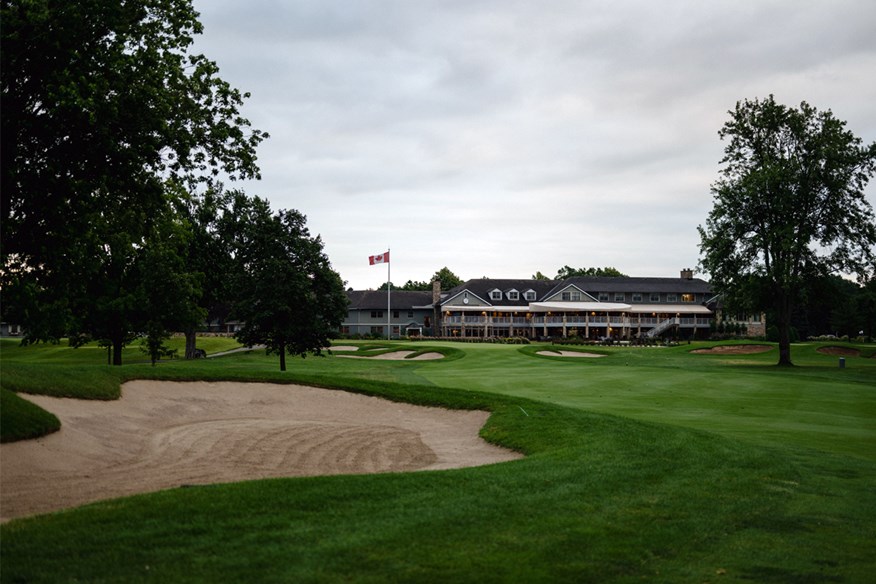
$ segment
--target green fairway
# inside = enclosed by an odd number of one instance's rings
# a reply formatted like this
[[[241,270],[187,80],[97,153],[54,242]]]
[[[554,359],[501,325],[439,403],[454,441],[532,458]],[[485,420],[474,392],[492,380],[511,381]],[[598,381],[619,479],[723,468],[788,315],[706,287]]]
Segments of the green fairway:
[[[536,353],[561,347],[371,342],[361,354],[377,355],[388,350],[441,351],[446,358],[433,361],[347,359],[337,355],[290,360],[288,373],[277,372],[277,358],[257,351],[202,361],[107,367],[101,359],[90,365],[80,354],[51,347],[3,348],[2,386],[20,392],[58,393],[106,399],[106,388],[132,378],[266,380],[346,388],[400,400],[460,408],[485,408],[494,412],[482,436],[528,454],[524,460],[472,469],[405,474],[272,480],[172,490],[91,505],[74,510],[10,522],[2,527],[2,582],[39,581],[323,581],[760,582],[869,582],[876,568],[876,345],[865,346],[840,369],[837,356],[818,353],[819,344],[794,346],[795,369],[774,368],[775,350],[754,355],[696,355],[689,350],[711,344],[656,348],[565,347],[561,349],[605,353],[603,358],[546,357]]]

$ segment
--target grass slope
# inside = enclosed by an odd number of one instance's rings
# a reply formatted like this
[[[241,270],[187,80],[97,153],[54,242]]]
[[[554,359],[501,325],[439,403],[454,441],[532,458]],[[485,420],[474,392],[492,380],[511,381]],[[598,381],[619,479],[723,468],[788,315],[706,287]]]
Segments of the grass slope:
[[[873,361],[849,360],[848,371],[838,371],[812,349],[795,349],[806,366],[788,373],[768,366],[770,355],[744,358],[691,355],[684,349],[612,350],[606,359],[562,361],[503,346],[431,346],[453,357],[442,361],[369,361],[335,358],[294,360],[285,376],[276,371],[276,359],[255,351],[202,363],[167,363],[155,368],[133,365],[108,371],[118,382],[131,377],[282,380],[349,388],[394,399],[463,408],[487,408],[494,412],[482,435],[529,454],[525,460],[473,469],[405,474],[274,480],[173,490],[95,504],[70,511],[11,522],[2,527],[2,581],[290,581],[633,582],[868,582],[876,568],[876,451],[873,447]],[[28,363],[5,361],[3,374]],[[773,425],[770,419],[791,405],[795,408]],[[824,434],[816,446],[807,435],[815,429]],[[857,430],[838,438],[843,421]]]

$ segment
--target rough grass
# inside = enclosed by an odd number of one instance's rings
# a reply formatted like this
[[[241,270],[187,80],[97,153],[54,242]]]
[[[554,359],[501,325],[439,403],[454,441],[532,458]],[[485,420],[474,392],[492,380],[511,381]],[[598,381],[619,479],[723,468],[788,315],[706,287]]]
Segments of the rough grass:
[[[57,417],[6,389],[0,387],[0,442],[9,442],[39,437],[57,431],[60,427],[60,422]]]
[[[525,346],[437,346],[458,351],[453,360],[415,361],[346,360],[331,357],[291,360],[288,374],[276,372],[276,358],[253,352],[202,362],[104,368],[120,382],[131,377],[284,381],[348,388],[397,400],[459,408],[486,408],[494,412],[481,435],[527,453],[527,459],[480,468],[437,472],[260,481],[174,490],[96,504],[61,513],[13,521],[2,527],[2,581],[67,581],[464,582],[869,582],[876,568],[876,456],[873,360],[849,359],[845,371],[809,346],[794,347],[796,362],[802,366],[791,370],[772,367],[770,355],[736,356],[689,355],[688,348],[610,350],[608,358],[593,360],[536,357]],[[4,355],[3,373],[23,363],[7,363]]]

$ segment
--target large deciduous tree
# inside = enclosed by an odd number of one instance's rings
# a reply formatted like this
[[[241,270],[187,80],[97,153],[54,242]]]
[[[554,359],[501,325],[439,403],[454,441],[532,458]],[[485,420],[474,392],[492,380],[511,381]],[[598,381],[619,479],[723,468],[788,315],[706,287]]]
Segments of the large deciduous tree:
[[[828,110],[820,111],[803,101],[798,109],[777,103],[772,95],[765,99],[739,101],[718,135],[727,141],[718,180],[711,187],[715,203],[704,225],[699,227],[702,268],[711,275],[712,284],[732,307],[753,310],[773,309],[779,331],[779,365],[791,365],[791,315],[800,291],[808,278],[829,273],[856,273],[862,280],[873,277],[876,220],[863,191],[876,169],[876,142],[866,145]]]
[[[311,352],[318,354],[327,346],[333,332],[337,331],[346,314],[348,302],[341,278],[332,268],[324,252],[321,238],[310,236],[304,216],[293,209],[272,213],[267,201],[238,194],[231,213],[227,214],[224,228],[232,233],[234,256],[236,263],[233,316],[241,321],[241,329],[234,336],[246,346],[265,345],[268,352],[279,354],[281,372],[286,370],[286,355],[305,355]]]
[[[106,2],[102,0],[3,0],[2,5],[2,49],[0,67],[2,91],[2,251],[3,285],[19,315],[24,315],[28,340],[50,340],[66,333],[91,335],[94,331],[82,329],[77,310],[93,301],[110,302],[105,312],[121,324],[131,306],[130,284],[120,280],[134,276],[127,262],[137,254],[168,205],[168,184],[174,182],[194,193],[224,172],[230,179],[258,177],[255,148],[266,135],[252,127],[238,112],[246,96],[218,77],[218,67],[206,57],[188,53],[194,36],[203,30],[190,0],[147,0]],[[91,296],[84,283],[105,279],[105,295]]]

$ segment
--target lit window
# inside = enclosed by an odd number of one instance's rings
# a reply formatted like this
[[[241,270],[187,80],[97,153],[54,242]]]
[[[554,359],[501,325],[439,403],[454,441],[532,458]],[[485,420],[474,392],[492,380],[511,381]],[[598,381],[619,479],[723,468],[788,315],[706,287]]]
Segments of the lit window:
[[[695,302],[695,296],[696,295],[687,293],[688,294],[682,294],[681,299],[682,297],[682,302],[686,302],[687,303],[691,302]]]

